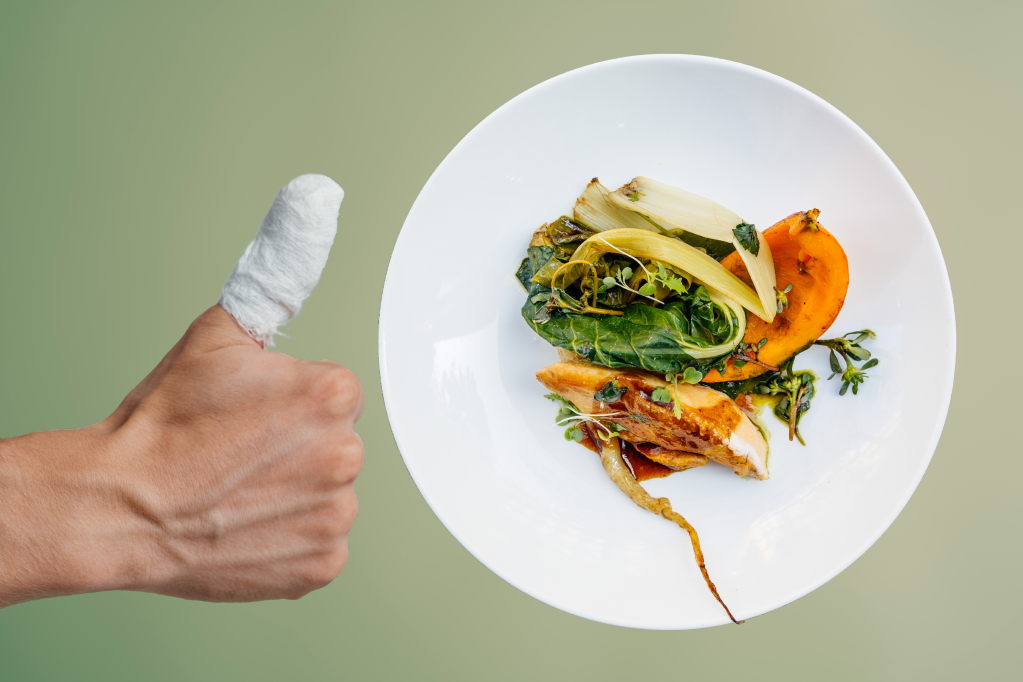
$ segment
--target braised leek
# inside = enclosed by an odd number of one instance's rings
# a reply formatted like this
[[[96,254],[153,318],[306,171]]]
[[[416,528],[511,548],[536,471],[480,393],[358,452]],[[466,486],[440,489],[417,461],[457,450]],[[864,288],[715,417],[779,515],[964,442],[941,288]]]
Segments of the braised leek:
[[[604,254],[616,252],[633,258],[658,261],[674,266],[707,286],[709,290],[716,290],[764,320],[768,319],[761,298],[735,275],[705,253],[676,239],[644,230],[620,228],[603,232],[592,236],[582,243],[571,258],[577,261],[594,262]]]
[[[732,242],[734,236],[732,230],[743,221],[740,217],[726,208],[709,199],[658,181],[643,177],[636,177],[632,182],[609,194],[609,199],[616,207],[644,215],[661,223],[719,241]]]
[[[737,249],[748,270],[760,302],[759,309],[747,308],[769,323],[776,315],[774,263],[769,246],[756,229],[730,210],[709,199],[661,182],[640,176],[635,178],[632,182],[609,194],[609,199],[616,207],[638,213],[658,222],[691,232],[713,240],[730,243]]]
[[[637,213],[619,208],[609,198],[610,191],[600,183],[598,179],[594,178],[575,202],[574,215],[575,220],[599,232],[620,228],[631,228],[657,232],[658,228]]]

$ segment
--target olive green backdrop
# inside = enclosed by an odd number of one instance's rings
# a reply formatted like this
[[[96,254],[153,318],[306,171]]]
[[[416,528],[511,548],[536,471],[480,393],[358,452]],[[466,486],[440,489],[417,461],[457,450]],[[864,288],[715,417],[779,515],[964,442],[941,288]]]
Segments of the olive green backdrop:
[[[0,20],[0,436],[85,425],[104,418],[175,342],[191,319],[212,303],[279,187],[301,172],[328,173],[346,189],[338,239],[321,283],[277,350],[301,357],[338,359],[359,373],[369,397],[359,429],[368,450],[349,565],[333,585],[298,602],[219,606],[135,593],[96,594],[31,603],[0,611],[0,680],[152,680],[471,680],[624,679],[655,674],[665,679],[945,679],[1010,676],[1017,666],[1021,567],[1018,401],[994,377],[1020,377],[1012,341],[1018,334],[1019,222],[1023,51],[1019,48],[1020,5],[988,3],[535,2],[383,2],[143,3],[4,3]],[[957,304],[960,370],[944,435],[919,490],[891,529],[854,565],[812,595],[744,624],[694,632],[644,632],[597,624],[554,610],[505,584],[464,550],[434,517],[409,477],[391,437],[379,390],[376,326],[380,292],[392,245],[418,191],[448,151],[491,111],[523,90],[565,71],[607,58],[657,52],[705,54],[752,64],[799,83],[840,108],[877,141],[907,177],[933,222],[948,265]]]

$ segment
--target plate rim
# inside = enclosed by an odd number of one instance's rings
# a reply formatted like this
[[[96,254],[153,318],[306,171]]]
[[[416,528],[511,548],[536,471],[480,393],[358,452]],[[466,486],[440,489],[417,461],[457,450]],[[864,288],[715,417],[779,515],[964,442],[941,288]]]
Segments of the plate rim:
[[[392,402],[386,357],[385,320],[389,316],[388,294],[394,256],[405,237],[405,228],[415,213],[421,199],[460,148],[471,141],[494,118],[517,102],[551,87],[582,72],[597,71],[624,63],[636,64],[666,62],[690,65],[709,65],[762,79],[818,104],[839,117],[894,173],[903,190],[912,200],[912,207],[927,227],[927,237],[938,255],[943,276],[940,294],[948,305],[950,320],[948,383],[937,420],[926,447],[926,455],[902,499],[898,501],[891,516],[878,526],[877,532],[864,544],[851,553],[851,558],[828,576],[780,600],[769,608],[749,618],[765,615],[797,600],[816,590],[843,572],[866,553],[894,523],[916,491],[934,455],[946,422],[954,387],[957,352],[957,331],[954,301],[947,265],[932,224],[918,197],[899,169],[878,144],[850,118],[829,102],[803,87],[771,72],[739,62],[701,55],[653,53],[628,56],[592,63],[561,73],[528,88],[498,107],[473,127],[445,156],[420,190],[403,223],[391,252],[382,290],[378,319],[378,370],[385,410],[392,437],[407,471],[432,512],[447,530],[469,554],[494,574],[530,598],[569,614],[605,624],[636,629],[674,631],[712,627],[730,623],[726,618],[720,622],[680,627],[645,626],[604,617],[537,596],[477,555],[473,548],[438,510],[406,459],[402,443],[393,426]]]

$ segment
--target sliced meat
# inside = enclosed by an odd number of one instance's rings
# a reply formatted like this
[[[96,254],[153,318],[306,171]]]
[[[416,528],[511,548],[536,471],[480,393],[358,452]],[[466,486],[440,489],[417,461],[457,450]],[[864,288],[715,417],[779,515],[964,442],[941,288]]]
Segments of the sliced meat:
[[[706,456],[667,450],[649,443],[631,443],[627,441],[622,443],[621,452],[623,459],[627,464],[636,480],[640,482],[647,480],[666,477],[672,474],[692,468],[705,465],[707,461]],[[584,437],[579,443],[595,453],[600,454],[600,450],[597,445],[584,430]],[[644,453],[651,452],[656,460]]]
[[[631,445],[646,458],[677,471],[681,471],[692,468],[705,465],[707,461],[707,456],[691,453],[671,450],[649,443],[636,443]]]
[[[656,375],[632,370],[623,371],[583,362],[558,362],[537,372],[536,377],[544,386],[571,401],[583,413],[595,415],[621,413],[602,420],[619,424],[627,430],[619,434],[623,440],[633,443],[649,443],[669,451],[702,455],[730,467],[739,475],[767,479],[767,444],[760,432],[731,398],[717,391],[700,385],[680,384],[677,389]],[[626,390],[620,399],[610,404],[602,405],[593,396],[612,380]],[[681,416],[676,419],[671,406],[653,402],[650,395],[658,387],[666,388],[681,407]]]

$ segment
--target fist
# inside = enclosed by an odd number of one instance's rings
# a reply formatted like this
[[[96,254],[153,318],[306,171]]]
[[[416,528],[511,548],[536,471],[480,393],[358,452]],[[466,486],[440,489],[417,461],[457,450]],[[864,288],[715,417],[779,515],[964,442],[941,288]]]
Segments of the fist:
[[[136,519],[134,589],[206,601],[244,601],[300,597],[331,582],[343,569],[348,557],[348,535],[358,513],[354,483],[363,465],[363,442],[353,428],[365,405],[362,387],[351,371],[331,361],[309,362],[265,351],[260,343],[253,341],[219,304],[203,313],[153,372],[126,399],[103,425],[113,450],[121,499]]]

